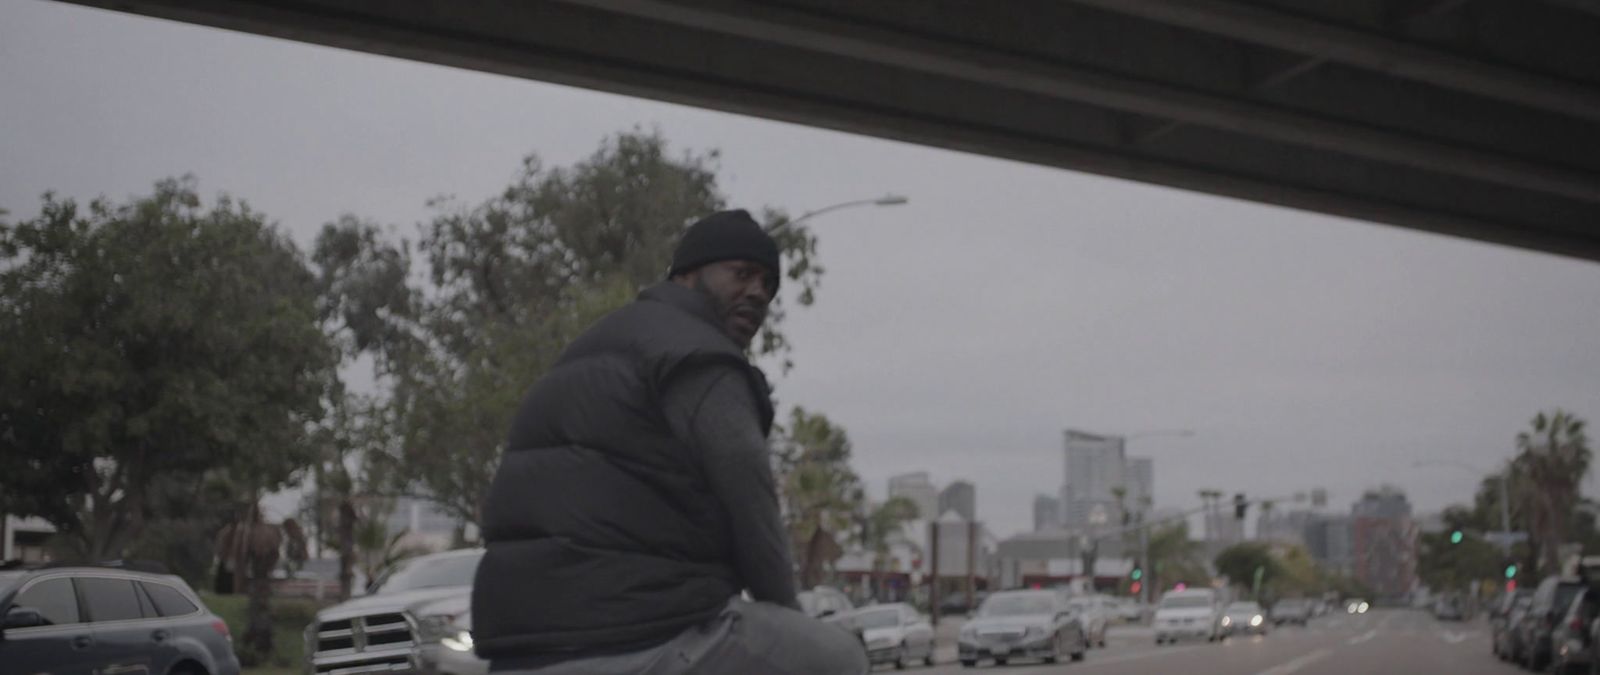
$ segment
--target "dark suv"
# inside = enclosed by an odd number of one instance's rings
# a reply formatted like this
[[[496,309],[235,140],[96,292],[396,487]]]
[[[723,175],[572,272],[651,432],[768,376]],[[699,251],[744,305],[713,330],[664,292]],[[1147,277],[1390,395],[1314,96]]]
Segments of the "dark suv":
[[[1543,672],[1555,654],[1551,637],[1557,625],[1566,614],[1572,602],[1587,586],[1582,580],[1552,576],[1543,580],[1534,592],[1526,615],[1517,630],[1521,631],[1520,641],[1524,648],[1521,654],[1522,665],[1532,670]]]
[[[31,569],[0,569],[0,613],[4,618],[0,636],[0,661],[6,673],[50,673],[54,675],[118,674],[123,675],[238,675],[240,669],[226,624],[209,611],[181,578],[167,574],[115,566],[55,566]]]

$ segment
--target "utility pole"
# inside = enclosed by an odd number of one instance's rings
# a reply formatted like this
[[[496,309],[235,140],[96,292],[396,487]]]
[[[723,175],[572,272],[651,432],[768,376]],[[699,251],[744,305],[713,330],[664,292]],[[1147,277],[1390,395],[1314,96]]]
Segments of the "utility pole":
[[[969,616],[975,604],[975,593],[977,533],[977,522],[968,520],[967,525],[967,545],[966,582],[965,586],[966,592],[965,600],[968,606]]]
[[[1140,548],[1140,564],[1147,569],[1153,569],[1149,556],[1149,536],[1148,527],[1143,526],[1145,521],[1142,511],[1139,518],[1140,525],[1138,529]],[[1150,587],[1152,579],[1147,578],[1142,580],[1139,597],[1141,605],[1148,604],[1150,596]],[[1147,572],[1145,577],[1150,577]]]
[[[940,571],[939,562],[940,558],[939,531],[939,523],[935,520],[929,522],[930,534],[929,538],[931,551],[930,560],[930,612],[931,622],[934,626],[938,625],[940,618]]]

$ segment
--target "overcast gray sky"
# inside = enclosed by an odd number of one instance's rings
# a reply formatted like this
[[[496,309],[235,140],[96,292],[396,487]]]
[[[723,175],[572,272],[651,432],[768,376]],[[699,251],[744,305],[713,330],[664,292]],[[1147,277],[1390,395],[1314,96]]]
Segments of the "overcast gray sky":
[[[1063,477],[1062,430],[1067,427],[1112,433],[1192,427],[1196,437],[1136,439],[1129,451],[1154,457],[1158,506],[1191,507],[1201,487],[1264,496],[1324,486],[1339,509],[1381,481],[1400,485],[1423,512],[1468,499],[1477,478],[1454,468],[1411,469],[1418,458],[1456,458],[1488,469],[1511,454],[1514,434],[1540,409],[1561,405],[1595,421],[1600,409],[1600,265],[1082,174],[535,82],[32,0],[0,0],[0,204],[14,219],[32,217],[45,190],[80,198],[142,195],[159,178],[193,172],[207,195],[227,191],[269,214],[305,246],[322,224],[347,211],[413,232],[433,194],[453,194],[475,202],[501,189],[529,150],[561,165],[592,153],[603,136],[638,125],[659,128],[679,149],[722,149],[721,186],[736,206],[805,209],[894,191],[911,197],[907,206],[840,211],[814,220],[827,273],[817,306],[789,316],[797,369],[776,381],[779,401],[824,412],[849,429],[859,471],[879,496],[892,473],[928,469],[939,483],[966,477],[977,484],[979,513],[1001,535],[1030,527],[1033,494],[1054,492]]]

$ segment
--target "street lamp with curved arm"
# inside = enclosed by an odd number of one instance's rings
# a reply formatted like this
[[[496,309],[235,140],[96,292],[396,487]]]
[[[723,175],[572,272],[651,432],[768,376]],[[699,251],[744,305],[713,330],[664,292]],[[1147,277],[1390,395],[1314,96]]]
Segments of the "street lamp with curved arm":
[[[856,200],[838,203],[810,211],[784,223],[783,227],[789,227],[821,214],[847,208],[863,206],[896,206],[908,203],[909,199],[903,195],[888,194],[881,197],[873,199]]]

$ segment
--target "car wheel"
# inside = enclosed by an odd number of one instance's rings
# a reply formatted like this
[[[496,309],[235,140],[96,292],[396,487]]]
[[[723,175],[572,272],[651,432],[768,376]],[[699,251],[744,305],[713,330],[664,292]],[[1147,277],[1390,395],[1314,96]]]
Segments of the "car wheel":
[[[923,664],[928,667],[931,667],[935,665],[934,656],[933,645],[930,643],[928,650],[923,660]]]
[[[967,668],[976,667],[976,660],[961,660],[960,662],[962,667]]]
[[[1074,652],[1070,655],[1070,659],[1074,662],[1080,662],[1084,660],[1086,655],[1086,650],[1082,650]]]

